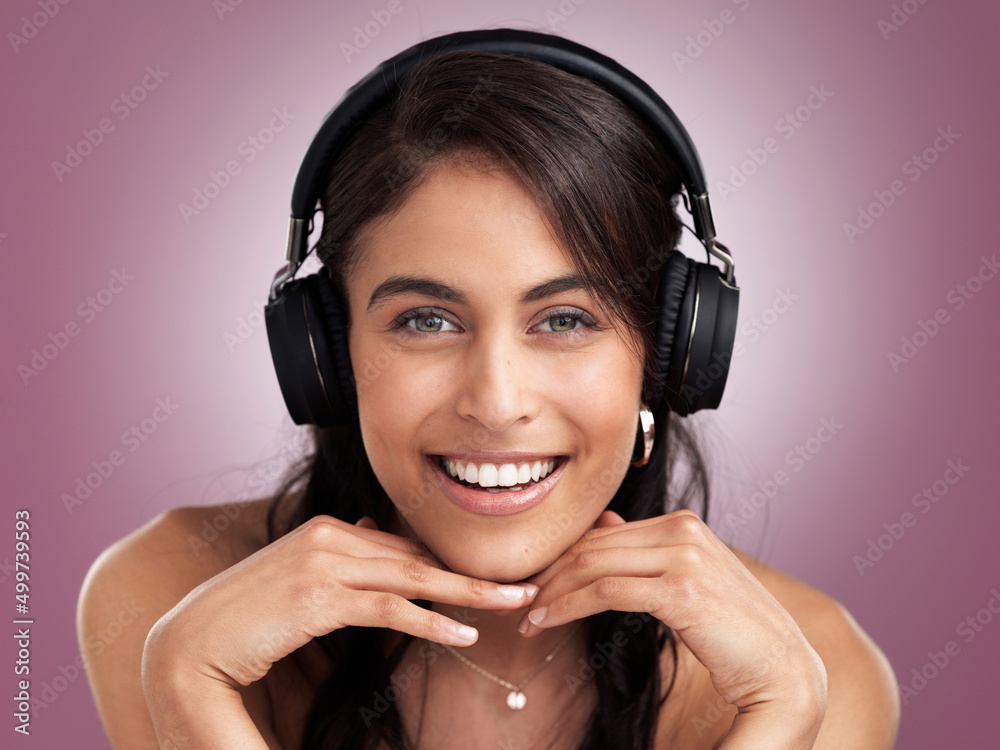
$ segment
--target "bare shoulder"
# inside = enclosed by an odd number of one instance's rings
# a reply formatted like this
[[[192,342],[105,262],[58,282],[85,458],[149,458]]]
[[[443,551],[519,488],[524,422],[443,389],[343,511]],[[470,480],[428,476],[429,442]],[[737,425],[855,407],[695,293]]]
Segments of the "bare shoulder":
[[[828,678],[828,697],[826,715],[814,748],[818,750],[847,747],[863,750],[884,750],[894,747],[900,715],[898,686],[890,663],[880,648],[861,627],[844,606],[828,595],[764,564],[743,551],[730,547],[733,552],[789,613],[824,662]]]
[[[191,591],[266,544],[263,522],[269,498],[227,506],[190,506],[168,510],[105,549],[92,564],[82,586],[77,605],[77,637],[99,715],[113,747],[134,750],[159,748],[145,701],[141,681],[141,660],[146,638],[153,625]],[[268,711],[266,690],[252,684],[243,695],[249,712],[254,705],[259,716]]]

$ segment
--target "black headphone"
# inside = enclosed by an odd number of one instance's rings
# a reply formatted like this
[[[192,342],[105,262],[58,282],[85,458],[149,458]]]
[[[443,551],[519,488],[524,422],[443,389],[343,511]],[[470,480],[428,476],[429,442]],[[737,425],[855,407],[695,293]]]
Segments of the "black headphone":
[[[408,70],[422,60],[441,53],[462,50],[499,52],[538,60],[601,84],[630,106],[658,135],[678,167],[689,198],[696,234],[710,254],[725,263],[724,275],[712,264],[695,262],[677,251],[669,252],[657,292],[657,350],[653,358],[657,375],[646,405],[654,412],[663,402],[681,417],[703,408],[718,408],[727,378],[735,338],[739,291],[729,250],[716,240],[703,169],[690,137],[672,110],[646,83],[613,60],[582,45],[551,34],[504,28],[458,32],[419,42],[381,64],[348,90],[325,118],[306,153],[295,181],[285,267],[274,277],[265,311],[268,339],[282,394],[295,423],[325,426],[357,420],[357,395],[347,342],[347,319],[342,300],[325,268],[301,279],[292,278],[308,254],[307,241],[328,168],[354,129],[391,96]]]

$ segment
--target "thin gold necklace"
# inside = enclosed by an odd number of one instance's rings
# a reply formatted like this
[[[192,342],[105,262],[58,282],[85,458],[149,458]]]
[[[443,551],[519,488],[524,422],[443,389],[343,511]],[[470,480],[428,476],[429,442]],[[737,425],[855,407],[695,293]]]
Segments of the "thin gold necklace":
[[[569,641],[578,628],[574,626],[565,638],[551,653],[546,656],[544,661],[523,680],[517,686],[489,672],[477,665],[447,644],[442,644],[447,650],[464,663],[484,676],[500,684],[510,691],[506,698],[507,706],[513,710],[523,709],[526,704],[526,697],[522,691],[529,681],[535,677],[542,669],[550,663],[555,656]]]

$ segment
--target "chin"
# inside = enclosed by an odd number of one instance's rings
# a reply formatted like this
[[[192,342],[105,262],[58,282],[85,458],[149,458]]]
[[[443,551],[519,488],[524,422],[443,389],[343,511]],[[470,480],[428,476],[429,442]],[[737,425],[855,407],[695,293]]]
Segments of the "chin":
[[[470,557],[464,550],[456,554],[432,550],[436,557],[453,572],[466,576],[499,583],[512,583],[523,582],[545,569],[553,561],[540,558],[537,552],[521,555],[507,554],[493,555],[488,549],[475,557]],[[517,547],[509,543],[504,545],[507,550]]]

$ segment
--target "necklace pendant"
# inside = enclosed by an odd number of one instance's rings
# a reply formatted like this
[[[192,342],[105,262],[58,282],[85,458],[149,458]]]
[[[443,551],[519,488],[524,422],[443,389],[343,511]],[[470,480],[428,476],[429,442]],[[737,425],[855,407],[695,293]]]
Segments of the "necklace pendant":
[[[523,709],[526,703],[526,697],[522,692],[514,690],[508,693],[506,700],[508,707],[513,710],[519,710]]]

